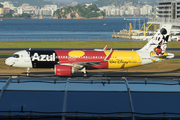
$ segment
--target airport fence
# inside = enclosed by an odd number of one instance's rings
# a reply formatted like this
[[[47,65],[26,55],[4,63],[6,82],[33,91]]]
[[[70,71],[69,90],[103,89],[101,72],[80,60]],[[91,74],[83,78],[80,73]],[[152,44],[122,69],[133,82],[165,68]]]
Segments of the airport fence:
[[[0,41],[142,41],[140,40],[134,40],[130,39],[132,40],[127,39],[113,38],[0,38]]]

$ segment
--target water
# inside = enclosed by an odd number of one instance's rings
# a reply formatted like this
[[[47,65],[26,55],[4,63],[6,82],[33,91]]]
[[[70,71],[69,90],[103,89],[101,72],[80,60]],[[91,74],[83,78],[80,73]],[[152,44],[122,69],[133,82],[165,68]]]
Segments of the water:
[[[139,21],[124,21],[124,18],[109,18],[107,19],[82,19],[78,20],[74,19],[61,19],[57,20],[51,19],[45,19],[41,20],[37,19],[5,19],[2,21],[0,21],[0,41],[34,41],[39,40],[37,41],[62,40],[104,40],[112,40],[111,35],[112,37],[113,31],[118,32],[123,29],[129,28],[129,23],[131,22],[133,27],[136,26],[139,30]],[[146,20],[147,23],[147,18],[143,18],[145,19],[140,21],[140,28],[142,25]]]

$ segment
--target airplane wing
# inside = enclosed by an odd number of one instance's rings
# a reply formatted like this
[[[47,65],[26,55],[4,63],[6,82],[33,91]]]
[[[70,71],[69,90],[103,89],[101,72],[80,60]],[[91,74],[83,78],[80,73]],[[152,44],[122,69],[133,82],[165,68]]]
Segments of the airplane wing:
[[[106,62],[110,59],[112,54],[113,54],[114,50],[111,49],[111,52],[107,55],[103,61],[99,61],[89,62],[83,62],[69,63],[63,63],[60,65],[66,65],[73,66],[75,68],[80,69],[84,67],[90,67],[96,65],[100,65],[103,63],[101,62]]]

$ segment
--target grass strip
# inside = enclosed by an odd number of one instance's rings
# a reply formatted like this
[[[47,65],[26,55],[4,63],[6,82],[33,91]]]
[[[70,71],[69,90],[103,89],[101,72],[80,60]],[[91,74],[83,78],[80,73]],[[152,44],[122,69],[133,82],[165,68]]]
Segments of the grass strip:
[[[109,45],[109,48],[141,48],[148,42],[146,41],[5,41],[1,41],[0,44],[0,48],[102,48],[106,46],[107,45]],[[180,42],[169,42],[168,44],[168,48],[179,48],[180,44]]]

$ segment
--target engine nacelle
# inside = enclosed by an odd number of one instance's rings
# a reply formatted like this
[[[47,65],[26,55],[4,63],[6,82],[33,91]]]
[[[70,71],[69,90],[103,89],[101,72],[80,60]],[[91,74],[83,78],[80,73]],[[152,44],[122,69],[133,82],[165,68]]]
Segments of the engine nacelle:
[[[72,74],[73,72],[74,74],[74,68],[70,66],[64,65],[55,65],[54,69],[55,71],[55,75],[60,76],[71,76]]]

